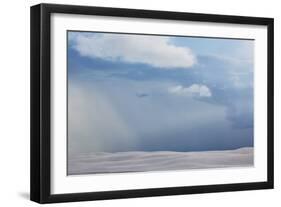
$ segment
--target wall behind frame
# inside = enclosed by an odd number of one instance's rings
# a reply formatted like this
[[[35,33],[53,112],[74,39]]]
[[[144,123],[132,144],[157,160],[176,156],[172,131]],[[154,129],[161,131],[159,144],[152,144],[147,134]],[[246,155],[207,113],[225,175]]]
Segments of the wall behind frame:
[[[271,0],[255,2],[242,0],[233,0],[229,1],[217,0],[210,1],[198,0],[190,0],[156,1],[144,0],[140,1],[134,0],[109,0],[105,1],[99,0],[82,0],[78,1],[72,0],[67,1],[59,0],[40,1],[36,0],[24,1],[16,0],[2,2],[0,16],[1,22],[0,43],[1,47],[0,76],[0,138],[0,161],[1,165],[0,176],[0,191],[1,195],[0,206],[35,206],[39,205],[29,200],[29,85],[29,7],[34,4],[43,3],[77,4],[93,6],[123,7],[141,9],[169,10],[174,11],[222,14],[252,16],[271,17],[275,18],[275,57],[281,57],[281,42],[279,37],[281,36],[281,19],[280,6],[278,1]],[[128,199],[109,201],[101,201],[74,203],[52,204],[55,206],[93,206],[93,205],[110,207],[151,206],[149,205],[170,206],[176,205],[179,206],[209,206],[224,207],[265,205],[269,203],[275,204],[281,201],[280,195],[281,191],[281,180],[278,176],[281,172],[281,165],[279,159],[281,156],[281,150],[277,148],[281,145],[281,141],[277,138],[281,136],[281,128],[278,126],[281,121],[281,111],[279,107],[281,104],[281,72],[277,69],[281,67],[281,60],[275,58],[275,149],[275,190],[266,190],[205,194],[161,197]]]

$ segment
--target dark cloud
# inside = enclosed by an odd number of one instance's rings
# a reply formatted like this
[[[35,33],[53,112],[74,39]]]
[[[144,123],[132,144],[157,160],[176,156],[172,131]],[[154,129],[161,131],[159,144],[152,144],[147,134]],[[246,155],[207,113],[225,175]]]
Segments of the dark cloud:
[[[121,62],[112,62],[94,58],[80,57],[78,53],[70,49],[68,53],[69,57],[68,71],[69,85],[76,81],[82,86],[87,84],[88,92],[98,90],[114,108],[114,113],[121,117],[124,125],[133,131],[125,135],[118,131],[120,127],[114,126],[114,134],[106,125],[100,133],[113,143],[111,149],[103,148],[112,152],[125,150],[145,150],[149,151],[158,150],[193,151],[227,149],[233,149],[245,146],[253,146],[253,75],[251,65],[234,64],[229,60],[211,56],[197,56],[198,64],[187,70],[175,69],[171,70],[157,69],[145,64],[125,64]],[[211,97],[205,98],[178,96],[173,96],[166,91],[170,86],[179,85],[188,87],[194,84],[206,85],[212,93]],[[103,114],[98,111],[93,118],[98,117],[105,123],[112,125],[109,119],[105,117],[105,113],[109,109],[103,108]],[[126,141],[130,139],[132,133],[136,144],[130,146],[126,146]],[[85,142],[84,145],[95,146],[94,140],[91,144]],[[86,141],[93,139],[90,132]],[[101,142],[107,145],[107,141],[101,137]],[[92,124],[88,123],[88,128],[93,129]],[[85,110],[86,117],[91,116]],[[101,120],[96,120],[99,125]],[[102,147],[98,149],[102,151]]]
[[[149,96],[149,94],[145,93],[136,93],[136,96],[140,98],[144,98]]]

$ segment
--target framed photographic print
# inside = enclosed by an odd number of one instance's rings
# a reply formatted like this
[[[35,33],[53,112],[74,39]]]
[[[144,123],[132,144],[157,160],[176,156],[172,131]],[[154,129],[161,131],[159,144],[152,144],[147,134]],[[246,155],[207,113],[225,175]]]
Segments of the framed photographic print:
[[[234,16],[113,8],[44,4],[31,7],[31,200],[42,203],[94,200],[217,192],[273,188],[273,19],[269,18]]]

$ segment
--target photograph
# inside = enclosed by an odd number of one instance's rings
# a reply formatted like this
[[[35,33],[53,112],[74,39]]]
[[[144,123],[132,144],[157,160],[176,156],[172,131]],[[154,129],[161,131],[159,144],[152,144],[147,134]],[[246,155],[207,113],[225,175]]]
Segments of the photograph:
[[[274,18],[245,15],[238,16],[225,13],[198,13],[110,7],[56,4],[38,4],[31,7],[30,38],[30,94],[31,124],[30,145],[30,200],[40,203],[51,203],[193,194],[268,189],[274,189]]]
[[[185,170],[206,170],[230,168],[249,168],[254,166],[254,54],[255,40],[251,39],[198,36],[182,36],[159,34],[118,33],[98,31],[84,31],[66,30],[67,52],[67,175],[100,174],[117,173],[158,172]]]

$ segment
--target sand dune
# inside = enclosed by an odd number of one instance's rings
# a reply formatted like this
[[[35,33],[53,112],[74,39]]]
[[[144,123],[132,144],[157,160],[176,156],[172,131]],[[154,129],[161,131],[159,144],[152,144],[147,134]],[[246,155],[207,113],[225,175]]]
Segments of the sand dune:
[[[102,173],[110,173],[131,172],[154,171],[179,170],[190,169],[218,168],[235,167],[245,167],[253,165],[253,148],[241,148],[235,150],[215,151],[193,152],[176,152],[168,151],[146,152],[139,151],[108,153],[91,153],[73,157],[69,156],[68,165],[68,175]]]

